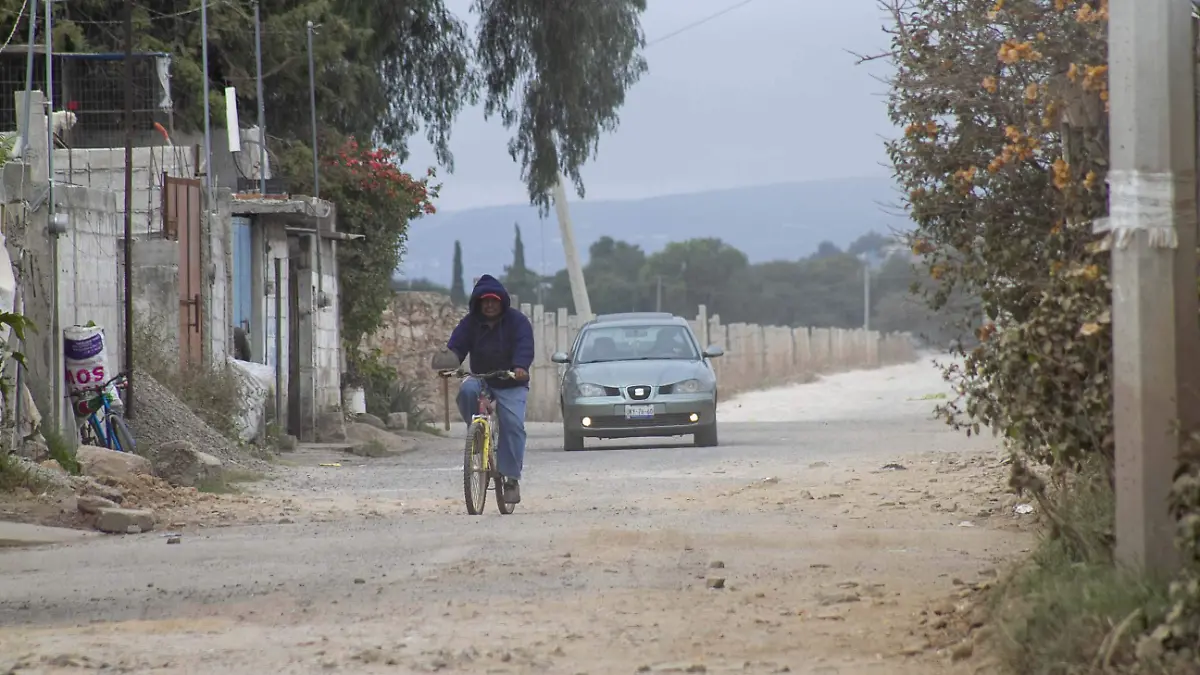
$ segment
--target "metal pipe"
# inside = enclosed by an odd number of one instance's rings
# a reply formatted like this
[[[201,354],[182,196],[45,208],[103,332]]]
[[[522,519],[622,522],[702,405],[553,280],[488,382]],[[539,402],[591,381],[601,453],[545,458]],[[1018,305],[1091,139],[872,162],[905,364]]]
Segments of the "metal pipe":
[[[314,179],[313,198],[320,198],[319,157],[316,109],[315,74],[313,47],[314,24],[309,20],[306,24],[310,98],[310,116],[312,141],[313,181]]]
[[[310,100],[310,117],[312,136],[313,179],[314,180],[313,193],[314,201],[320,197],[319,153],[316,106],[315,75],[313,44],[314,25],[312,21],[306,23],[309,76]],[[322,219],[317,218],[317,234],[313,236],[313,240],[317,281],[317,296],[314,302],[314,312],[319,312],[323,307],[323,278],[320,231]]]
[[[124,371],[126,375],[124,414],[129,419],[135,419],[134,392],[133,329],[133,298],[132,279],[133,257],[132,241],[133,235],[132,221],[133,199],[133,136],[134,132],[133,115],[133,0],[126,0],[124,28],[125,33],[124,94],[125,154],[124,185],[124,268],[123,272],[124,300]]]
[[[265,171],[266,163],[266,146],[265,107],[263,87],[260,2],[254,1],[255,40],[257,106],[259,133],[259,159],[260,195],[265,195],[267,191]]]
[[[26,96],[24,103],[24,126],[22,136],[22,158],[27,160],[31,127],[30,118],[32,110],[31,95],[33,87],[34,65],[34,51],[36,35],[37,15],[37,0],[30,0],[30,5],[27,44],[26,82],[25,90]]]
[[[57,227],[55,220],[56,210],[54,191],[54,169],[53,96],[54,89],[53,70],[53,30],[52,3],[48,0],[45,3],[45,63],[46,97],[44,104],[46,118],[47,142],[47,235],[50,239],[50,252],[52,275],[52,305],[51,328],[54,344],[52,360],[52,413],[54,420],[52,428],[61,433],[63,426],[62,412],[64,376],[63,359],[64,348],[60,323],[60,270]]]
[[[283,403],[283,370],[282,351],[283,347],[282,330],[282,266],[280,257],[273,258],[274,264],[275,318],[275,397],[276,423],[281,434],[286,431]]]
[[[204,133],[205,169],[204,173],[207,202],[205,206],[206,213],[210,212],[215,206],[213,190],[211,159],[212,155],[211,148],[210,84],[209,79],[209,55],[207,30],[208,26],[208,0],[201,0],[202,59],[203,79],[203,110],[204,118],[203,129]]]
[[[22,416],[24,411],[23,398],[24,377],[22,363],[14,358],[12,362],[16,370],[16,396],[14,416],[14,434],[11,447],[15,450],[19,450],[23,444],[22,429]],[[24,315],[24,301],[22,286],[18,282],[14,295],[14,314]],[[23,351],[26,342],[18,337],[15,332],[10,332],[10,343],[15,341],[18,346],[13,348],[13,351]],[[19,261],[18,268],[23,274],[23,249]]]

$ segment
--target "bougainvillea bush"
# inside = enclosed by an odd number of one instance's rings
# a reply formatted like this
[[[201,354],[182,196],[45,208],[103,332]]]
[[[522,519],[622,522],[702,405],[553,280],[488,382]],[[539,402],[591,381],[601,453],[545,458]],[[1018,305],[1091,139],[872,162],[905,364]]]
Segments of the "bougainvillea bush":
[[[338,242],[338,267],[343,341],[355,350],[362,339],[377,329],[391,295],[390,279],[401,262],[410,222],[437,211],[433,201],[437,196],[438,186],[431,184],[436,172],[430,169],[419,179],[401,169],[395,153],[389,149],[366,146],[352,136],[329,148],[324,154],[321,165],[321,196],[336,205],[338,229],[342,232],[365,235],[360,239]]]

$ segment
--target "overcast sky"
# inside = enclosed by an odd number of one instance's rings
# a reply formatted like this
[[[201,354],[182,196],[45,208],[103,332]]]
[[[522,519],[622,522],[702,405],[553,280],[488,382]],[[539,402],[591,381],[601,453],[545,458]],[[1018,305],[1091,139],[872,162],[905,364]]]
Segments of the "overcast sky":
[[[894,135],[884,105],[885,85],[871,76],[881,74],[881,66],[860,66],[846,50],[871,53],[887,45],[876,0],[751,0],[748,4],[646,49],[650,69],[627,95],[618,131],[601,139],[598,157],[582,170],[589,200],[633,198],[734,186],[835,177],[887,175],[881,137]],[[481,108],[465,109],[454,128],[451,143],[457,169],[453,175],[441,172],[443,188],[440,205],[443,210],[528,202],[518,167],[507,154],[508,133],[496,118],[485,122]],[[649,42],[739,3],[743,0],[650,0],[642,20]],[[423,137],[412,141],[411,171],[437,163]],[[468,19],[471,0],[447,0],[447,5]]]

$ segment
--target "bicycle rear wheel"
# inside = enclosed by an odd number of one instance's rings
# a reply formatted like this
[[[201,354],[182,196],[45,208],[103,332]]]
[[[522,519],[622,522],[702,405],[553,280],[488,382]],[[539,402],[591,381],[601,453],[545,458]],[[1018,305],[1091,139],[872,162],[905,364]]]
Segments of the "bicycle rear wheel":
[[[469,428],[464,449],[464,473],[463,477],[465,501],[469,515],[480,515],[483,511],[485,506],[488,482],[488,475],[484,470],[484,449],[487,439],[487,434],[483,423],[473,423]]]
[[[136,446],[133,435],[126,422],[120,415],[110,412],[108,416],[109,424],[109,443],[119,446],[111,449],[136,454]]]

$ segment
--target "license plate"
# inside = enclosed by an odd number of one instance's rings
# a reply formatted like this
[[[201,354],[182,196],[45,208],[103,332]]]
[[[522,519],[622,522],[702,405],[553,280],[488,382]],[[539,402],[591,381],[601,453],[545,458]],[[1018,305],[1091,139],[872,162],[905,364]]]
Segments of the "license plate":
[[[654,417],[654,405],[625,405],[625,415],[627,419],[648,419]]]

